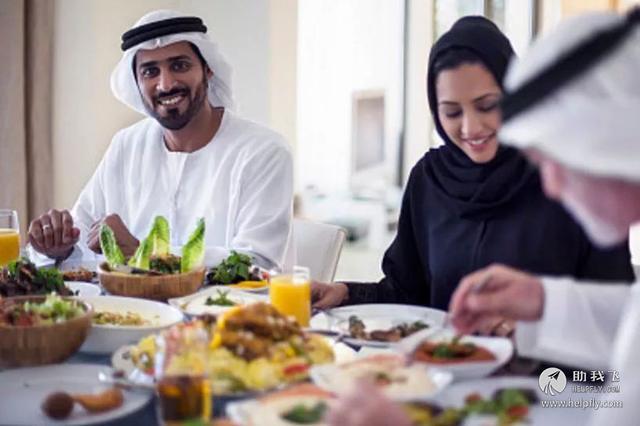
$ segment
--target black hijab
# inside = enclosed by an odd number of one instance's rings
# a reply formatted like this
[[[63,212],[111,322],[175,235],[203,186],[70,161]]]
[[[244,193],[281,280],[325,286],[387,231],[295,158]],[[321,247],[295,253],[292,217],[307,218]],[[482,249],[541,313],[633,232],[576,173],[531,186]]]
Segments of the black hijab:
[[[439,120],[435,87],[436,75],[434,65],[443,53],[451,49],[466,49],[472,51],[492,74],[502,89],[508,62],[515,53],[509,41],[496,25],[487,19],[479,16],[468,16],[458,20],[449,31],[440,37],[431,49],[429,60],[427,78],[427,92],[429,105],[437,132],[445,142],[445,146],[430,150],[427,155],[431,161],[424,161],[425,173],[431,187],[435,189],[446,206],[460,217],[482,219],[492,216],[498,208],[502,208],[517,196],[523,188],[537,181],[537,174],[531,165],[516,149],[499,145],[496,157],[486,163],[475,163],[449,139]]]

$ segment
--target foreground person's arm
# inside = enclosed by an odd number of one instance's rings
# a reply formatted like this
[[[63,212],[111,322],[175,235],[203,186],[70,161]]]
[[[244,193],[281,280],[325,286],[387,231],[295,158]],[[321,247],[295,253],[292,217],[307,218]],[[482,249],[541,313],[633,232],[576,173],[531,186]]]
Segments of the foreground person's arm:
[[[605,368],[611,365],[611,357],[617,332],[625,306],[630,294],[630,287],[625,285],[587,284],[579,283],[567,278],[544,278],[542,282],[545,298],[542,316],[538,322],[519,322],[516,327],[516,347],[521,355],[564,364],[569,362],[573,365],[586,368]]]
[[[453,297],[450,309],[454,326],[460,331],[466,333],[491,318],[498,316],[520,321],[516,328],[516,346],[521,355],[532,357],[565,364],[569,362],[574,365],[584,367],[605,367],[609,365],[611,351],[623,310],[630,293],[630,287],[623,285],[612,285],[579,283],[567,278],[540,278],[500,265],[492,265],[467,276],[461,282]]]

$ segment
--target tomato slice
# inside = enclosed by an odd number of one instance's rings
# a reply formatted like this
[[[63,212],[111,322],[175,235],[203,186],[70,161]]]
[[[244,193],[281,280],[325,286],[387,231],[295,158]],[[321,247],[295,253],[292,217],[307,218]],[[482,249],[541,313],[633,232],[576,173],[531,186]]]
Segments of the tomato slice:
[[[524,405],[519,405],[511,407],[507,410],[507,415],[514,418],[522,418],[527,416],[529,410],[528,406]]]
[[[283,371],[285,375],[293,375],[305,373],[307,372],[309,368],[309,364],[304,363],[301,363],[297,364],[293,364],[286,367],[285,367]]]

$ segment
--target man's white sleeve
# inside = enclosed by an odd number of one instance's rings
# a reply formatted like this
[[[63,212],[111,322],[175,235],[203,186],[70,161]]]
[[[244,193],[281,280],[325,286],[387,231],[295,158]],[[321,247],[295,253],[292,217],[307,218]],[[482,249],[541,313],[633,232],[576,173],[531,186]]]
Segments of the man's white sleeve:
[[[71,212],[74,222],[74,226],[80,229],[80,239],[74,250],[70,259],[79,258],[89,258],[93,259],[96,255],[87,247],[87,239],[89,231],[94,222],[102,218],[106,215],[108,191],[110,187],[121,185],[122,183],[121,165],[119,159],[120,143],[118,143],[118,135],[116,135],[98,166],[93,175],[81,192]]]
[[[543,316],[539,322],[518,322],[516,329],[516,347],[520,355],[559,363],[564,365],[568,364],[586,368],[606,368],[609,364],[617,329],[627,300],[630,294],[630,286],[624,285],[579,283],[567,278],[543,278],[544,300]]]
[[[242,182],[238,196],[238,212],[234,223],[235,232],[229,249],[251,254],[259,265],[266,268],[283,267],[284,259],[290,237],[292,222],[293,180],[293,163],[291,155],[284,142],[270,146],[265,150],[257,152],[247,161],[242,176]],[[218,264],[212,262],[223,254],[219,248],[207,248],[206,259],[208,264]]]

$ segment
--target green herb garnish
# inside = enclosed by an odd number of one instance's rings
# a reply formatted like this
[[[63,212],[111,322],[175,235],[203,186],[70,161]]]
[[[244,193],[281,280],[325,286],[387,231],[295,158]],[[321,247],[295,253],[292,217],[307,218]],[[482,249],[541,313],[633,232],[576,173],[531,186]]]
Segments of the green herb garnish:
[[[251,276],[250,270],[252,261],[252,258],[248,255],[239,253],[235,251],[232,251],[228,258],[222,261],[219,265],[212,269],[207,276],[207,282],[211,285],[222,285],[233,284],[242,281],[250,280]]]
[[[327,409],[327,404],[323,402],[320,402],[310,408],[303,404],[299,404],[295,406],[290,410],[282,414],[281,413],[281,418],[293,423],[300,424],[311,424],[319,422],[323,417]]]
[[[205,300],[205,305],[210,306],[214,305],[219,306],[234,306],[237,304],[228,298],[229,291],[225,292],[217,289],[218,297],[214,298],[210,296]]]

